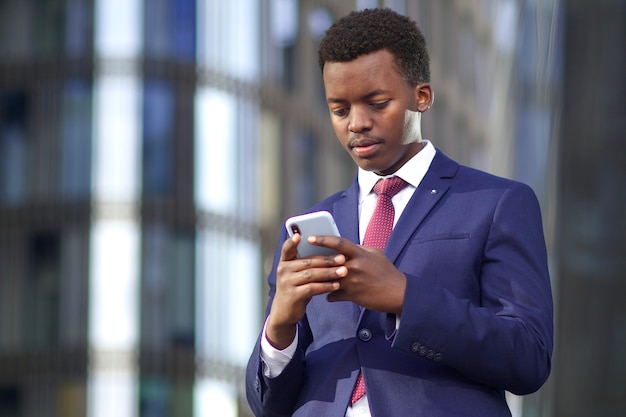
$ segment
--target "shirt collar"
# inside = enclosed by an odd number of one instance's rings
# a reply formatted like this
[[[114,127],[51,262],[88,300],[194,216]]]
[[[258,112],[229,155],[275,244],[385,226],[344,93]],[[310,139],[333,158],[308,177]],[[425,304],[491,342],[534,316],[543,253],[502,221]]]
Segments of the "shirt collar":
[[[422,140],[424,146],[421,150],[394,173],[388,176],[380,176],[373,172],[364,170],[360,168],[358,170],[359,196],[359,201],[362,201],[364,197],[370,193],[378,180],[394,176],[399,177],[405,181],[414,188],[418,186],[426,174],[435,155],[436,151],[432,143],[427,140]]]

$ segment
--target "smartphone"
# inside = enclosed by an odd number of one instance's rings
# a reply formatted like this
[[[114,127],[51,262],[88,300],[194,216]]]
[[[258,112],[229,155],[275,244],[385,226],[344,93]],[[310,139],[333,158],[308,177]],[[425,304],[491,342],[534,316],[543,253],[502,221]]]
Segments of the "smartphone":
[[[297,233],[301,235],[302,239],[297,248],[299,258],[316,255],[330,255],[338,253],[334,250],[329,248],[309,244],[307,240],[308,236],[314,235],[319,236],[340,236],[338,229],[332,216],[328,211],[319,211],[289,218],[285,223],[289,236],[292,236]]]

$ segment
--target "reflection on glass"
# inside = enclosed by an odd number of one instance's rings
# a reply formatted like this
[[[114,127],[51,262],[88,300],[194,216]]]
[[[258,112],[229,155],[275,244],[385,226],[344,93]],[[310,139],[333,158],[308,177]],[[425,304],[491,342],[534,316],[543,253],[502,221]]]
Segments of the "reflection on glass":
[[[28,102],[26,92],[22,91],[0,92],[0,204],[7,205],[18,203],[23,201],[28,193],[28,182],[29,168],[27,164],[28,160],[29,144],[27,134],[27,123],[30,117],[28,110]]]
[[[60,241],[58,233],[37,233],[28,240],[28,263],[30,271],[25,286],[23,303],[24,309],[24,347],[39,349],[58,345],[59,334],[60,270]]]
[[[95,47],[97,56],[107,58],[130,58],[137,57],[141,54],[142,44],[142,12],[143,0],[95,0]]]
[[[136,348],[138,337],[138,275],[139,243],[138,226],[133,220],[102,220],[93,224],[91,234],[91,257],[90,316],[89,329],[91,346],[98,349],[111,350],[127,350]]]
[[[3,1],[0,4],[0,40],[0,57],[5,58],[22,58],[30,54],[32,49],[31,34],[29,29],[31,26],[29,10],[30,3],[26,1],[13,2]]]
[[[84,348],[86,344],[86,335],[87,321],[84,311],[85,299],[88,293],[87,289],[88,285],[85,279],[86,271],[86,264],[85,259],[89,258],[88,248],[89,232],[87,228],[80,226],[69,226],[61,233],[61,251],[60,294],[61,298],[59,315],[60,319],[59,340],[61,348],[78,349]]]
[[[145,55],[152,58],[176,58],[188,60],[193,60],[195,56],[195,12],[196,4],[195,0],[152,0],[146,8],[144,17],[145,27]]]
[[[88,197],[90,190],[91,154],[91,86],[86,80],[71,80],[66,83],[61,97],[60,150],[61,159],[60,168],[61,195],[67,199],[84,198]]]
[[[196,383],[194,397],[194,408],[197,416],[209,416],[213,415],[223,417],[237,417],[238,413],[237,406],[237,394],[236,390],[233,386],[217,380],[209,378],[198,379]]]
[[[195,339],[194,330],[195,319],[194,302],[194,249],[195,239],[193,233],[173,231],[161,224],[153,224],[144,226],[143,236],[144,260],[142,268],[142,324],[142,346],[149,350],[177,347],[193,348]]]
[[[90,36],[88,24],[88,11],[87,3],[82,0],[65,0],[66,5],[65,14],[66,18],[65,37],[65,47],[67,55],[73,58],[85,56],[89,48],[89,42]]]
[[[140,176],[139,139],[141,133],[140,100],[141,85],[139,80],[132,76],[103,76],[95,81],[94,92],[93,182],[93,193],[97,200],[133,200],[138,197],[141,184],[139,180]]]
[[[260,3],[256,0],[233,0],[227,1],[211,0],[198,3],[198,35],[197,60],[200,65],[209,68],[222,72],[227,75],[245,80],[256,80],[259,75],[259,11]]]
[[[197,245],[198,249],[197,270],[197,330],[198,334],[197,351],[199,355],[245,366],[249,355],[249,348],[256,338],[257,328],[256,318],[260,307],[258,297],[260,286],[258,275],[261,261],[257,244],[250,241],[233,236],[210,231],[204,231],[199,234]]]
[[[150,80],[145,82],[144,87],[143,140],[143,190],[146,195],[153,196],[162,196],[166,194],[169,188],[171,179],[171,163],[174,107],[172,90],[168,82],[157,80]]]
[[[237,138],[236,129],[237,113],[236,98],[228,93],[213,88],[201,88],[196,95],[196,117],[195,162],[196,174],[194,183],[196,204],[202,209],[228,214],[236,209],[237,202],[236,193],[238,181],[237,174]]]
[[[136,367],[134,363],[138,339],[139,283],[139,236],[138,225],[132,220],[98,220],[92,225],[90,246],[91,252],[89,303],[89,343],[91,351],[91,368],[88,376],[89,390],[89,417],[107,417],[112,416],[131,417],[135,415],[137,395]]]

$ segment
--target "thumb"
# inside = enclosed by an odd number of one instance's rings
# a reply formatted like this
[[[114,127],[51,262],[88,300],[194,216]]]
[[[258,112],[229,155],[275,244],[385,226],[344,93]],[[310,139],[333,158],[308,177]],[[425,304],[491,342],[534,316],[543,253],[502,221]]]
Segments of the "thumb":
[[[302,238],[300,234],[296,233],[291,237],[286,240],[283,244],[281,251],[281,261],[285,261],[294,260],[297,258],[297,246],[300,242]]]

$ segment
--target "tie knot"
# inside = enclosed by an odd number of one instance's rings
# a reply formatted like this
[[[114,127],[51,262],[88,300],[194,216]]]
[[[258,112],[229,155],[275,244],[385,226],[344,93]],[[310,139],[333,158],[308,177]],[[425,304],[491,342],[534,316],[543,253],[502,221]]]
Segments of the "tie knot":
[[[405,181],[398,177],[394,177],[389,178],[380,180],[374,185],[373,191],[378,195],[385,195],[391,198],[404,188],[407,184]]]

